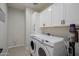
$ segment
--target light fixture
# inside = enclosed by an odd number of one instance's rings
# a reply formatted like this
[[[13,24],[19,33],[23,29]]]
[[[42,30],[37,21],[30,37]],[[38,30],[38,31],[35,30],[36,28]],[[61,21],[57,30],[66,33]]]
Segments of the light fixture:
[[[33,3],[33,5],[38,5],[40,3]]]
[[[48,11],[51,11],[51,8],[48,8]]]

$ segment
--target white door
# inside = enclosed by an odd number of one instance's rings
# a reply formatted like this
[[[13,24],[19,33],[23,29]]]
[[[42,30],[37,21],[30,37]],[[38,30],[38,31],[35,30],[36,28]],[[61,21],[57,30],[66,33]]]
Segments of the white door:
[[[5,24],[4,23],[0,21],[0,48],[5,48],[6,43],[5,36]]]
[[[32,16],[32,29],[33,27],[32,33],[40,33],[40,24],[39,13],[38,12],[34,12]]]

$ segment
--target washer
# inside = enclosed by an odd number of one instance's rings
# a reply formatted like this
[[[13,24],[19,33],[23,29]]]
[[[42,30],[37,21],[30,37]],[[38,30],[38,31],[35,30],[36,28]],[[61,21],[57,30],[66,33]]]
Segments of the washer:
[[[40,34],[31,34],[30,39],[31,37],[30,42],[30,55],[33,56],[38,56],[37,51],[37,47],[39,46],[38,41],[41,41],[40,37],[44,37],[44,35]]]
[[[35,39],[37,39],[33,36],[29,37],[31,38],[30,41],[30,55],[32,56],[36,56],[37,55],[36,52],[37,47],[37,43]]]
[[[45,34],[42,38],[42,36],[39,36],[40,40],[38,40],[37,44],[38,42],[37,51],[37,55],[40,56],[67,56],[67,52],[66,47],[64,42],[64,38],[58,37],[52,36],[54,37],[50,36],[45,36]]]

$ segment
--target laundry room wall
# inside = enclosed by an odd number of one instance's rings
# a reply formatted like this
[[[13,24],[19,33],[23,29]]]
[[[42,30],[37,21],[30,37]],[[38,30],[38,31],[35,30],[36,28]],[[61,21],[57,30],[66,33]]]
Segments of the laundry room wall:
[[[25,22],[25,13],[24,15],[25,11],[14,8],[8,7],[8,47],[22,46],[24,45],[25,35],[25,31],[24,33],[25,30],[25,26],[24,28],[25,24],[24,26]]]
[[[65,38],[69,38],[69,27],[67,26],[61,27],[63,26],[59,27],[51,27],[41,28],[42,33],[47,34],[45,33],[49,33],[53,35],[60,36]],[[79,29],[78,32],[79,34]],[[79,35],[78,36],[79,38]]]
[[[7,4],[5,3],[0,3],[0,8],[3,10],[4,14],[5,15],[3,19],[6,21],[4,22],[2,22],[0,17],[0,48],[7,49]]]
[[[30,45],[30,36],[32,33],[33,28],[32,27],[32,15],[34,11],[32,9],[28,8],[26,8],[25,12],[26,10],[25,16],[26,14],[26,46],[29,47]]]
[[[55,35],[64,37],[68,37],[69,35],[69,28],[67,27],[48,27],[46,28],[41,28],[43,34],[44,33],[49,33]]]

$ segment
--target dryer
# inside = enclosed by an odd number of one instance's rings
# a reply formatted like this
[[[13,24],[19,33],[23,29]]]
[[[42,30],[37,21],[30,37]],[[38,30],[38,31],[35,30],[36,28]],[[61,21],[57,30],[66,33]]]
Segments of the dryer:
[[[64,42],[64,38],[52,36],[54,37],[51,36],[48,36],[44,35],[43,37],[39,36],[40,40],[36,41],[38,42],[37,51],[37,55],[40,56],[67,56],[67,52],[66,47]]]
[[[50,53],[49,52],[45,46],[42,42],[38,41],[37,53],[38,56],[50,56]]]
[[[34,34],[32,35],[33,39],[34,41],[35,39],[36,45],[36,51],[35,49],[36,53],[35,51],[36,55],[37,56],[67,56],[67,52],[66,47],[64,42],[64,38],[60,37],[51,36],[40,34]]]

